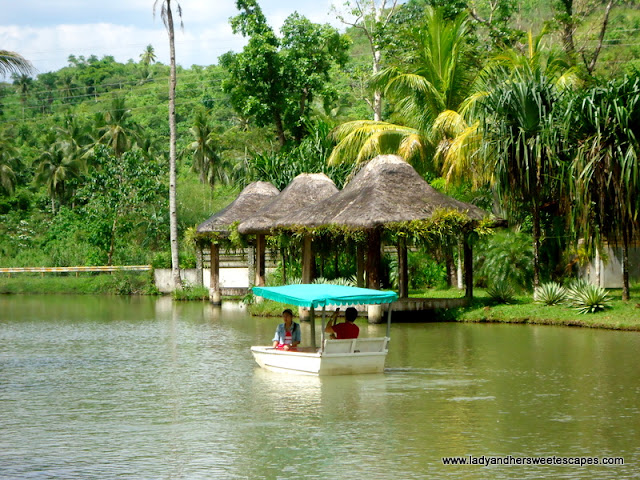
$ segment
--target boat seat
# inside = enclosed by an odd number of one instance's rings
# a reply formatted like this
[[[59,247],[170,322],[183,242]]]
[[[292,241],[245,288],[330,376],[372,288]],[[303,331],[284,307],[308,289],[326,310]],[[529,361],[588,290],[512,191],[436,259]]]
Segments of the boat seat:
[[[384,337],[377,337],[373,338],[343,339],[342,340],[330,339],[325,339],[324,352],[327,353],[342,353],[385,352],[386,350],[388,338]]]

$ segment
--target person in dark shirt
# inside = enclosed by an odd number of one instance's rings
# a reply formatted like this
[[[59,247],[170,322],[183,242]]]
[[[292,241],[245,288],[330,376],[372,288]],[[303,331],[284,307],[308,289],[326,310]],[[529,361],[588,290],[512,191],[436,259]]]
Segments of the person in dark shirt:
[[[357,309],[350,307],[345,310],[345,323],[335,324],[339,310],[339,309],[336,310],[326,325],[325,332],[331,334],[331,338],[344,339],[350,339],[357,338],[359,334],[359,327],[354,323],[357,317]]]

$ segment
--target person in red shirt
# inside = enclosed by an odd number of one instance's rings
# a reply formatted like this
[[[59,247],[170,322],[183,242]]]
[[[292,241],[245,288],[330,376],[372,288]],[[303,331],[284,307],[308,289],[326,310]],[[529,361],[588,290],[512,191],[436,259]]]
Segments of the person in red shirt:
[[[345,323],[335,324],[339,309],[336,310],[327,324],[324,332],[331,334],[331,338],[344,339],[350,339],[357,338],[359,334],[359,327],[354,323],[357,317],[357,309],[350,307],[345,310]]]

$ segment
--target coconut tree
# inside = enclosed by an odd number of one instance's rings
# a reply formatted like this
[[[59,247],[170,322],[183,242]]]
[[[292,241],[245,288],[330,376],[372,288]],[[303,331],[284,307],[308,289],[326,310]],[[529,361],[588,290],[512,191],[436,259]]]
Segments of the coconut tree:
[[[170,224],[170,237],[172,264],[172,277],[175,288],[181,288],[182,284],[179,267],[179,255],[178,232],[176,183],[177,179],[176,169],[176,153],[177,131],[175,108],[176,82],[177,84],[176,68],[175,45],[175,37],[173,15],[171,4],[171,0],[155,0],[153,7],[154,16],[159,3],[160,9],[161,17],[169,35],[170,58],[169,103],[169,128],[170,132],[169,165],[169,202]],[[178,16],[182,19],[182,10],[180,4],[176,2]]]
[[[192,167],[193,171],[199,173],[201,182],[208,184],[213,187],[216,181],[221,181],[226,183],[229,179],[229,172],[231,167],[228,163],[224,161],[218,150],[218,141],[215,133],[207,120],[207,116],[203,111],[199,111],[195,116],[193,125],[189,130],[193,137],[193,141],[189,146],[193,156],[193,162]]]
[[[33,74],[35,70],[32,64],[18,53],[5,50],[0,50],[0,76],[6,76],[10,74],[23,74],[28,75]]]
[[[16,180],[15,172],[14,170],[19,163],[18,153],[12,142],[8,140],[4,134],[0,138],[0,191],[4,190],[10,196],[13,192]]]
[[[144,65],[149,66],[150,64],[155,62],[157,57],[156,57],[154,48],[150,43],[145,49],[145,51],[140,55],[141,63]]]
[[[403,121],[401,125],[387,122],[363,121],[347,122],[333,131],[338,143],[329,160],[332,164],[354,158],[356,162],[364,162],[382,153],[396,153],[417,166],[428,159],[434,148],[434,126],[439,115],[446,111],[457,111],[472,91],[470,86],[473,81],[473,71],[468,64],[468,51],[466,39],[470,29],[465,13],[452,20],[445,20],[442,9],[427,7],[424,23],[417,31],[417,46],[399,66],[386,68],[373,78],[374,84],[383,86],[383,92],[388,98],[397,102],[398,117]]]
[[[572,187],[576,203],[574,211],[574,224],[578,229],[577,233],[589,243],[595,243],[596,247],[604,240],[620,241],[622,248],[622,265],[623,287],[622,298],[627,301],[630,297],[629,280],[629,245],[631,240],[639,231],[638,219],[640,214],[640,170],[638,163],[640,128],[640,79],[625,77],[621,81],[613,80],[602,86],[598,86],[577,94],[568,105],[566,120],[566,131],[577,147],[571,168]]]
[[[140,132],[140,128],[132,119],[131,111],[126,108],[124,97],[115,96],[112,101],[111,107],[104,116],[104,124],[100,129],[100,136],[96,143],[106,144],[111,147],[116,157],[119,157],[125,152],[129,150],[136,139]]]
[[[83,168],[82,162],[77,158],[69,155],[67,144],[62,142],[55,143],[47,150],[43,152],[37,161],[34,180],[35,184],[46,186],[47,192],[51,200],[52,214],[56,212],[55,202],[63,197],[65,193],[65,187],[69,180],[78,176],[81,172]]]

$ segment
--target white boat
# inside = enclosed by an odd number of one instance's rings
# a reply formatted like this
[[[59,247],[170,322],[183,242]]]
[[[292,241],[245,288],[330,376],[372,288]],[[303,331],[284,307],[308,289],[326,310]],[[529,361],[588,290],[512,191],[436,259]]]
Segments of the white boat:
[[[382,373],[388,351],[391,307],[388,312],[387,333],[385,337],[362,338],[342,340],[324,339],[324,319],[327,306],[392,303],[398,296],[393,292],[326,284],[299,284],[279,287],[254,287],[253,291],[255,295],[281,302],[311,309],[311,329],[312,335],[310,347],[300,347],[295,351],[285,351],[276,349],[271,346],[252,346],[251,351],[257,363],[263,368],[276,372],[311,375],[337,375]],[[315,344],[315,319],[314,310],[322,306],[322,341],[319,349]]]

